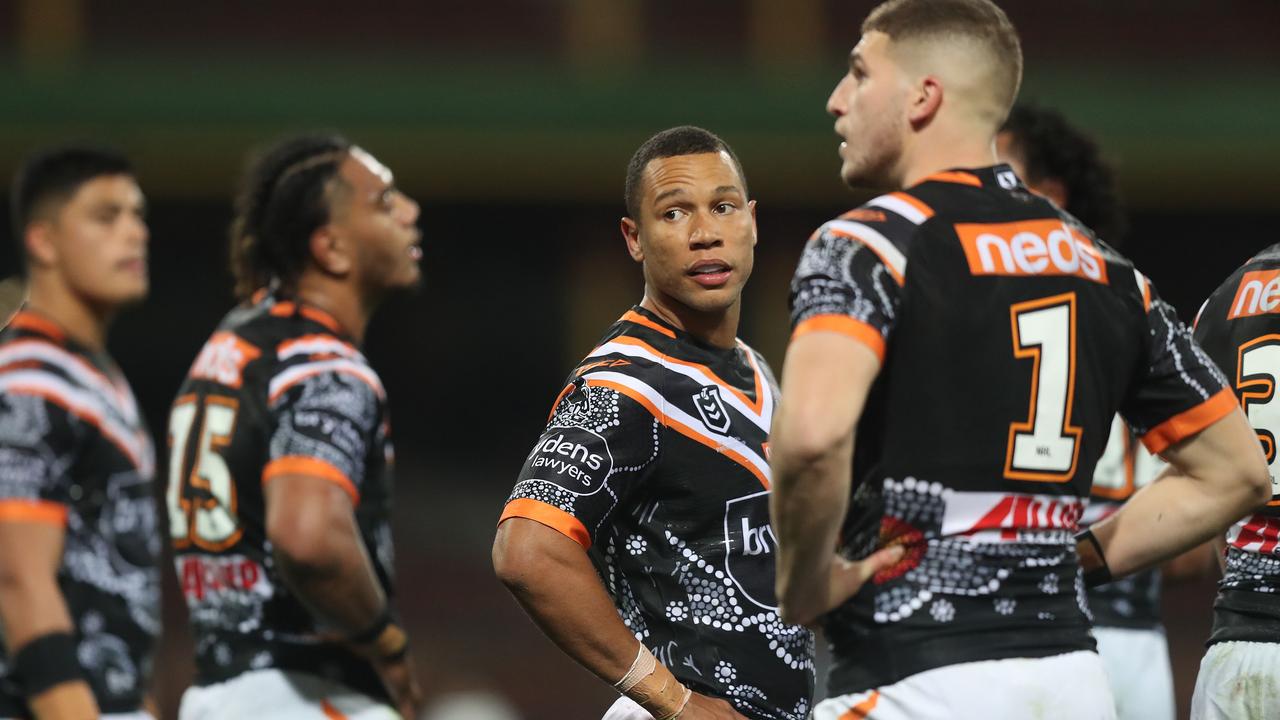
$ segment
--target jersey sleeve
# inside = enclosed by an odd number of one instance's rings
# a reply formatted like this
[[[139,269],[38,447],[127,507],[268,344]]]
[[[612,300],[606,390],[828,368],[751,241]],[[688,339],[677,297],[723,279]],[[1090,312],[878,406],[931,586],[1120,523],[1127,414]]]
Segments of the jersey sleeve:
[[[1121,413],[1151,453],[1158,454],[1170,446],[1203,430],[1228,414],[1238,405],[1220,370],[1203,350],[1169,304],[1161,299],[1147,283],[1149,303],[1146,312],[1147,329],[1149,334],[1144,362],[1121,407]]]
[[[865,209],[828,223],[815,232],[806,245],[791,284],[790,305],[793,338],[812,332],[823,331],[844,334],[864,344],[883,360],[887,341],[895,323],[905,271],[905,256],[886,234],[891,232],[892,224],[874,220],[883,213]],[[851,217],[863,217],[857,222]]]
[[[273,382],[269,403],[271,433],[268,450],[268,461],[263,471],[263,483],[281,475],[298,474],[320,477],[338,485],[351,497],[353,504],[358,503],[369,451],[374,445],[380,422],[382,394],[380,386],[368,368],[352,364],[349,370],[328,368],[315,372],[297,372],[302,366],[280,374]]]
[[[71,483],[70,471],[76,460],[78,441],[78,420],[57,403],[57,395],[46,388],[40,392],[5,387],[0,393],[0,520],[39,522],[64,526],[67,520]]]
[[[499,523],[516,516],[532,520],[559,531],[588,549],[612,516],[657,465],[662,440],[662,399],[658,392],[634,376],[602,370],[571,379],[557,398],[545,429],[526,458]]]

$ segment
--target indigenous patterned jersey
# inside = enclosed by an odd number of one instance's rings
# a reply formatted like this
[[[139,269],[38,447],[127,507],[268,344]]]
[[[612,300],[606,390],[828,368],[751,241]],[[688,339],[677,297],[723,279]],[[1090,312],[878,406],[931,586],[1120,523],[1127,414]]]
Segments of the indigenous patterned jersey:
[[[92,352],[68,338],[60,328],[47,319],[27,311],[18,313],[0,334],[0,521],[44,522],[65,528],[63,555],[56,579],[78,637],[78,658],[100,708],[105,712],[131,712],[139,709],[151,670],[151,649],[161,623],[158,561],[161,549],[153,487],[154,457],[152,442],[126,380],[106,354]],[[8,658],[0,642],[0,717],[27,717],[22,689],[7,673]]]
[[[1082,527],[1099,522],[1116,512],[1133,493],[1151,483],[1166,466],[1163,461],[1147,452],[1140,442],[1136,441],[1123,419],[1117,416],[1112,424],[1110,438],[1095,468],[1090,498],[1080,522]],[[1152,568],[1088,590],[1088,604],[1096,626],[1134,629],[1153,629],[1161,626],[1160,609],[1161,577],[1159,568]]]
[[[393,561],[389,523],[392,457],[385,393],[377,375],[331,317],[313,307],[264,296],[232,311],[200,351],[173,405],[169,422],[171,461],[167,497],[178,578],[187,601],[196,640],[198,683],[220,682],[250,670],[275,668],[305,672],[338,681],[378,699],[386,694],[371,665],[342,646],[322,641],[320,635],[336,632],[323,626],[286,584],[275,564],[265,529],[264,485],[280,475],[304,474],[332,481],[350,495],[363,541],[384,590],[391,596]]]
[[[1226,571],[1220,583],[1210,644],[1226,641],[1280,642],[1280,479],[1280,461],[1277,457],[1276,439],[1280,432],[1280,398],[1275,397],[1275,385],[1280,376],[1280,245],[1274,245],[1256,256],[1234,273],[1206,302],[1197,319],[1196,336],[1213,359],[1223,368],[1262,444],[1271,470],[1273,498],[1266,506],[1232,526],[1227,535]]]
[[[843,532],[842,552],[857,559],[886,544],[900,543],[908,550],[899,565],[883,572],[825,620],[835,659],[830,681],[832,693],[850,693],[883,686],[924,670],[957,663],[1015,657],[1040,657],[1094,647],[1073,536],[1117,410],[1153,453],[1219,420],[1235,406],[1220,374],[1145,278],[1074,219],[1027,190],[1007,166],[940,173],[905,191],[887,194],[821,227],[808,242],[792,284],[792,318],[796,336],[817,330],[847,334],[880,356],[882,364],[855,437],[854,494]]]
[[[610,328],[601,342],[572,373],[555,403],[545,430],[527,458],[501,520],[522,516],[561,531],[587,549],[628,628],[684,683],[696,692],[726,699],[751,719],[807,719],[813,691],[813,635],[806,629],[781,623],[773,590],[775,540],[769,523],[767,437],[777,397],[776,383],[763,358],[741,342],[734,350],[709,347],[637,306]]]

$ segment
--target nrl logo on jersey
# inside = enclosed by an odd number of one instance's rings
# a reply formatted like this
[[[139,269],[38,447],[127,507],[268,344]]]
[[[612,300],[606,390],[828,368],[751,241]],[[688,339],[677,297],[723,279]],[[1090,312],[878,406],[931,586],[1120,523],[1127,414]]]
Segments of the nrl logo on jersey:
[[[731,419],[720,395],[718,386],[703,386],[700,391],[692,396],[696,407],[703,422],[708,428],[722,434],[727,434],[731,423]]]

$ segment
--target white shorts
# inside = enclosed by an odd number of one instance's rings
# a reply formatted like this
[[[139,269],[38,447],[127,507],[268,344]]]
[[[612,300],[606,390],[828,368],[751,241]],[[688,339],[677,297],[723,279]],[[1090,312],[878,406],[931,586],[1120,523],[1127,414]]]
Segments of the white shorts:
[[[1043,658],[1019,658],[956,664],[918,673],[889,686],[825,700],[815,707],[814,720],[1006,720],[1115,720],[1115,708],[1101,660],[1095,652],[1077,651]]]
[[[204,686],[193,686],[184,691],[179,711],[179,720],[242,720],[250,718],[269,718],[276,720],[399,720],[401,716],[390,707],[342,685],[309,674],[271,669],[245,673],[225,682]]]
[[[653,720],[653,716],[632,700],[625,696],[621,696],[608,710],[601,720]]]
[[[1257,720],[1275,718],[1280,711],[1280,644],[1255,642],[1227,642],[1211,645],[1202,661],[1194,690],[1191,712],[1192,720]]]
[[[1095,627],[1093,631],[1116,704],[1118,720],[1173,720],[1177,712],[1167,640],[1163,629],[1140,630],[1109,627]]]

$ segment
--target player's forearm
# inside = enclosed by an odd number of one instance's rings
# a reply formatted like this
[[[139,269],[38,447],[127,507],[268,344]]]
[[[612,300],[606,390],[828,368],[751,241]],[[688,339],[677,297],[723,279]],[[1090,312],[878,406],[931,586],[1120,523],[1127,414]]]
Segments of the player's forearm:
[[[48,635],[60,633],[73,633],[73,626],[63,597],[52,573],[14,573],[12,565],[7,565],[8,569],[0,572],[0,619],[3,623],[6,648],[11,659],[16,659],[20,651],[32,642]],[[98,716],[98,708],[88,683],[83,680],[68,680],[49,687],[28,698],[28,704],[37,720],[79,720]],[[55,659],[47,659],[44,664],[62,665]]]
[[[1136,493],[1119,512],[1091,528],[1102,547],[1107,567],[1114,578],[1148,568],[1211,540],[1252,509],[1256,496],[1246,485],[1227,483],[1217,484],[1207,483],[1185,475],[1169,473],[1153,484]]]
[[[369,627],[386,609],[386,599],[360,537],[352,524],[348,527],[335,527],[326,545],[328,549],[323,558],[310,554],[303,557],[291,556],[287,551],[277,548],[276,555],[282,575],[294,593],[316,615],[345,635],[359,633]]]
[[[770,499],[773,530],[778,539],[776,589],[781,615],[786,622],[808,624],[826,611],[829,592],[828,583],[841,523],[847,509],[852,459],[852,432],[820,453],[797,456],[783,439],[775,448],[773,454],[773,485]]]
[[[638,646],[634,635],[621,620],[597,573],[581,547],[556,531],[524,518],[511,518],[499,527],[493,550],[495,572],[529,616],[558,647],[585,668],[612,686],[627,673],[636,657]]]

